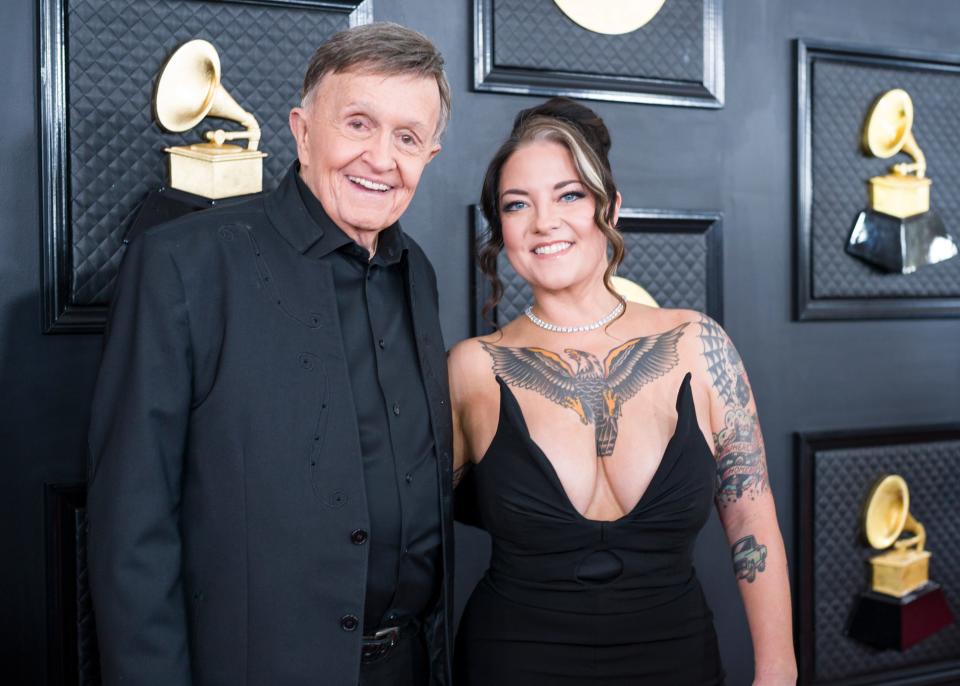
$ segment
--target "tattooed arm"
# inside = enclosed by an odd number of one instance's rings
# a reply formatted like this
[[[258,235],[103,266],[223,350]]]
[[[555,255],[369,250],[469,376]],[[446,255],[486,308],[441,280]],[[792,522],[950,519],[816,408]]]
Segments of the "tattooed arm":
[[[772,495],[769,489],[764,445],[751,388],[741,358],[723,329],[707,316],[700,315],[698,323],[699,365],[704,381],[709,384],[710,420],[717,466],[715,499],[720,517],[730,543],[733,568],[745,606],[753,643],[755,659],[755,684],[793,684],[796,680],[796,663],[793,649],[791,607],[786,558]]]

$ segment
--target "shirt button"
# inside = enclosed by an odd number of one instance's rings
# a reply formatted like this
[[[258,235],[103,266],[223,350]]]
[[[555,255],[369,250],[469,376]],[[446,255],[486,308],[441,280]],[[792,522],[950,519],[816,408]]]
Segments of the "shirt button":
[[[394,415],[399,416],[400,414],[400,407],[398,403],[394,403],[393,407],[393,411]]]
[[[350,535],[351,541],[357,545],[361,545],[365,543],[368,539],[368,532],[363,529],[358,529],[353,531]]]
[[[410,473],[406,473],[404,478],[405,478],[406,483],[408,484],[412,483],[413,479],[412,475]]]
[[[357,617],[351,614],[347,614],[340,618],[340,625],[343,630],[349,632],[355,631],[359,624],[359,621]]]
[[[381,349],[384,349],[385,347],[385,342],[383,338],[381,338],[378,340],[378,344]]]
[[[396,622],[398,619],[398,615],[395,613],[390,613],[386,618],[387,622],[392,623]]]

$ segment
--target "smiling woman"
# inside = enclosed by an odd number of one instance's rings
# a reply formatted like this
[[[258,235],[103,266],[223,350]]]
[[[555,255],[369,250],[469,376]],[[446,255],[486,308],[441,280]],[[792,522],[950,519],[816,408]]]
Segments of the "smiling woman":
[[[592,213],[590,218],[583,217],[576,223],[582,227],[585,219],[603,235],[598,238],[612,247],[612,258],[603,271],[603,281],[609,293],[621,301],[610,281],[623,258],[624,241],[615,227],[621,199],[613,181],[608,158],[611,141],[605,125],[592,111],[564,98],[553,98],[540,107],[522,111],[515,120],[513,133],[491,160],[483,183],[481,201],[484,213],[490,225],[490,231],[478,255],[480,267],[491,283],[491,296],[483,308],[485,317],[495,307],[503,292],[496,265],[497,256],[505,246],[505,227],[520,227],[523,222],[549,220],[541,214],[556,206],[549,194],[543,196],[544,183],[528,188],[509,182],[515,179],[543,179],[542,170],[548,169],[560,172],[549,177],[558,200],[571,205],[577,200],[583,201],[564,211],[574,214]],[[531,195],[539,190],[540,216],[530,211]],[[572,122],[579,119],[584,125],[579,129],[574,128]],[[592,261],[594,265],[603,265],[605,256]],[[511,196],[517,197],[519,205],[507,203]],[[539,249],[557,250],[544,245]]]
[[[534,294],[531,306],[497,333],[464,341],[450,351],[449,368],[454,427],[455,480],[472,464],[480,519],[494,540],[490,567],[466,606],[457,640],[455,674],[458,685],[540,686],[654,683],[688,686],[722,685],[724,678],[711,614],[692,566],[691,547],[714,502],[730,540],[756,648],[758,684],[786,684],[795,678],[785,554],[767,481],[764,450],[752,394],[742,362],[721,327],[701,313],[626,303],[611,282],[625,248],[616,226],[621,201],[609,166],[610,137],[604,124],[589,108],[557,97],[517,115],[511,135],[491,160],[482,189],[482,207],[491,230],[481,251],[481,267],[494,284],[488,311],[503,292],[495,273],[500,251]],[[766,554],[750,575],[741,574],[744,539]]]

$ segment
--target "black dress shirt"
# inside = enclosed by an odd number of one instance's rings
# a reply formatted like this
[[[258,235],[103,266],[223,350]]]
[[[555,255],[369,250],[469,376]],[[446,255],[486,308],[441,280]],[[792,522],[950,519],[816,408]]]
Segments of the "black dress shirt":
[[[364,620],[364,633],[417,620],[437,593],[441,543],[435,446],[431,436],[428,406],[416,349],[405,273],[406,245],[398,223],[380,232],[374,258],[334,224],[298,174],[297,186],[309,213],[325,232],[307,255],[329,262],[332,268],[345,355],[347,359],[359,431],[370,524],[369,532],[358,528],[351,537],[356,545],[370,545]]]

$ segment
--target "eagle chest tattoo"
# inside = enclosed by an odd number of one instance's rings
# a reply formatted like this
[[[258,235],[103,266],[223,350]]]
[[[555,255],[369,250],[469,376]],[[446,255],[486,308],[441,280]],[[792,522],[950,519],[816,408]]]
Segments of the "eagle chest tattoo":
[[[534,391],[551,401],[576,413],[583,424],[595,426],[596,453],[599,458],[612,456],[618,435],[618,420],[622,413],[623,404],[636,395],[643,386],[661,377],[678,365],[677,345],[687,324],[685,323],[659,334],[631,339],[609,351],[603,363],[592,353],[570,348],[564,349],[565,358],[558,353],[538,347],[505,347],[481,342],[485,351],[491,356],[493,371],[509,385]]]

